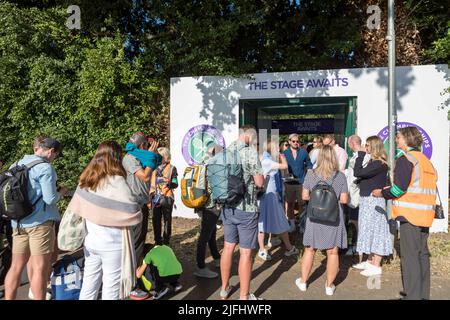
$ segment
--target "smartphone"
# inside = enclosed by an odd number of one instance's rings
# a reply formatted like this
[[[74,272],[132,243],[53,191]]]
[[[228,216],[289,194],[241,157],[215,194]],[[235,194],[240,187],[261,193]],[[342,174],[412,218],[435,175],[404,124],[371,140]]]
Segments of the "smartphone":
[[[151,144],[155,141],[154,140],[153,138],[148,138],[148,143]]]

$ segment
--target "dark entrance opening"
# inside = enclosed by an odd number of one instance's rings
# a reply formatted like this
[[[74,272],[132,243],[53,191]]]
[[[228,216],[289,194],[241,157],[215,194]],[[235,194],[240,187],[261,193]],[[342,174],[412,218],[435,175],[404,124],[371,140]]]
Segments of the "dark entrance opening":
[[[356,97],[311,97],[305,98],[296,98],[260,99],[244,99],[239,101],[239,121],[240,125],[251,124],[255,126],[257,130],[262,129],[272,130],[273,129],[278,129],[280,134],[280,140],[286,139],[289,134],[296,133],[300,135],[300,140],[306,143],[311,142],[314,136],[330,133],[335,135],[336,142],[350,153],[347,147],[347,141],[348,137],[355,133],[357,125],[356,112]]]

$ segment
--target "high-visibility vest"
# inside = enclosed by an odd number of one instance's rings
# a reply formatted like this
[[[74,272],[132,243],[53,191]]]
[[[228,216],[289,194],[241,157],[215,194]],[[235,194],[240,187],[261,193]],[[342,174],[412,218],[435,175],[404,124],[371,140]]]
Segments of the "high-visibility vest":
[[[168,164],[165,165],[162,165],[156,168],[152,173],[150,187],[150,194],[154,193],[158,190],[163,196],[170,197],[174,198],[173,190],[168,187],[167,186],[168,183],[170,186],[171,181],[170,180],[172,175],[173,167],[172,165]],[[157,176],[158,175],[159,175],[168,179],[168,181],[169,182],[158,185],[156,180]]]
[[[410,223],[416,226],[427,227],[431,226],[435,215],[435,211],[437,187],[436,185],[437,179],[437,174],[430,160],[422,153],[418,151],[408,151],[405,155],[409,161],[414,165],[410,182],[405,194],[393,200],[392,213],[393,218],[400,216],[405,217],[408,221]]]

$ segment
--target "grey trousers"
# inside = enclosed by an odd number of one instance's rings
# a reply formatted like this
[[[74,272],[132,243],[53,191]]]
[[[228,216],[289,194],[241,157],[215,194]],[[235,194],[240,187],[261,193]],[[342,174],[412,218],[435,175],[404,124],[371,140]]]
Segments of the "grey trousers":
[[[405,300],[413,300],[430,299],[430,253],[428,247],[429,228],[415,226],[407,222],[401,222],[400,227],[400,242],[401,266],[404,290],[406,294]]]

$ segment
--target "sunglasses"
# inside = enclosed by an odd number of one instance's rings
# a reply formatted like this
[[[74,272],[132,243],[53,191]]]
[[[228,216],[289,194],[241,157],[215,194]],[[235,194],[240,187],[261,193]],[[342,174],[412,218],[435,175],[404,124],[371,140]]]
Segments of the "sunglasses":
[[[292,143],[299,143],[299,141],[297,140],[291,140]]]

